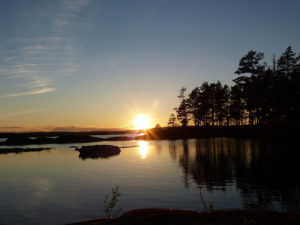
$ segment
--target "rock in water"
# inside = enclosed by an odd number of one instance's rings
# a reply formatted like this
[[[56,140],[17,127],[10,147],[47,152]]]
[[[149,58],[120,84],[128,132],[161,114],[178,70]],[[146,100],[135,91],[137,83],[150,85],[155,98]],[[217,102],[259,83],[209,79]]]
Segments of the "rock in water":
[[[106,158],[120,154],[121,151],[119,147],[118,146],[110,145],[93,145],[89,146],[83,146],[80,148],[76,148],[75,150],[80,152],[79,158],[80,157],[81,159],[94,158],[92,159],[101,158]]]

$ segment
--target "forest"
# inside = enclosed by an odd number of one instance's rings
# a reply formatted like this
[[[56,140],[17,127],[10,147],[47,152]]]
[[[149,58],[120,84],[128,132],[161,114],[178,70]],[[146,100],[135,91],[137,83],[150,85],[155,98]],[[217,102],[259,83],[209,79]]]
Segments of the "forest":
[[[270,126],[277,125],[300,125],[300,54],[297,55],[293,50],[290,45],[281,55],[277,60],[273,55],[271,66],[264,62],[264,53],[251,50],[245,56],[240,59],[238,68],[235,72],[236,76],[233,86],[224,85],[219,81],[213,83],[203,82],[200,87],[196,87],[187,94],[187,88],[182,88],[179,92],[178,98],[180,103],[175,109],[175,113],[171,113],[168,123],[169,127],[194,125],[195,126],[215,126],[266,125]]]

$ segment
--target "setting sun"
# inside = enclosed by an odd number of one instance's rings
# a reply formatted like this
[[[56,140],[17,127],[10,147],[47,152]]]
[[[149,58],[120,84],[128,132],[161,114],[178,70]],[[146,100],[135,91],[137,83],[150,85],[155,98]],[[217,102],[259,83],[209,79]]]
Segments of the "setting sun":
[[[144,129],[148,129],[150,125],[150,118],[148,116],[142,115],[141,114],[137,116],[135,120],[135,128],[139,130]]]

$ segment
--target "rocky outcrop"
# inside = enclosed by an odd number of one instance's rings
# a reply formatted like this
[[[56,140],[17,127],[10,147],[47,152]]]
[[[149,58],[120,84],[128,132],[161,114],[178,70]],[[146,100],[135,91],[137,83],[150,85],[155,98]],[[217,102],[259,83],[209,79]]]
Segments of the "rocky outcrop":
[[[293,213],[282,213],[271,211],[247,210],[232,210],[222,211],[200,212],[182,210],[162,209],[139,209],[137,210],[133,210],[123,214],[118,218],[111,218],[94,220],[69,224],[72,225],[99,225],[103,224],[118,225],[189,225],[187,224],[196,225],[222,225],[226,224],[235,225],[265,225],[270,224],[274,225],[291,224],[300,224],[300,213],[291,214]]]
[[[79,157],[82,159],[93,158],[91,159],[102,158],[106,158],[120,154],[121,151],[119,147],[118,146],[110,145],[91,145],[89,146],[83,146],[79,148],[76,147],[75,150],[80,152]]]

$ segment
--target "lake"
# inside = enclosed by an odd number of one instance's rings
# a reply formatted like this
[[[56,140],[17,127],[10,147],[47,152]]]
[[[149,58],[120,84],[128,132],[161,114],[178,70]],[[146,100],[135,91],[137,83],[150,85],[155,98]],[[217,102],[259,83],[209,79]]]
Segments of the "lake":
[[[184,209],[202,211],[210,207],[214,209],[270,209],[285,212],[294,212],[300,210],[300,178],[299,147],[293,147],[296,141],[282,140],[253,140],[230,138],[210,138],[203,139],[148,141],[122,141],[81,144],[43,145],[25,147],[50,147],[54,149],[38,152],[0,154],[0,223],[12,225],[17,224],[61,224],[104,217],[104,200],[106,195],[111,193],[111,188],[118,186],[122,195],[117,205],[125,211],[138,208],[165,208]],[[95,144],[111,144],[123,147],[119,155],[107,158],[87,159],[81,159],[78,152],[69,147]]]

